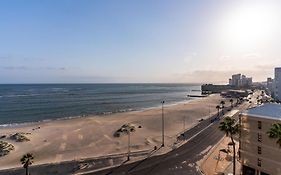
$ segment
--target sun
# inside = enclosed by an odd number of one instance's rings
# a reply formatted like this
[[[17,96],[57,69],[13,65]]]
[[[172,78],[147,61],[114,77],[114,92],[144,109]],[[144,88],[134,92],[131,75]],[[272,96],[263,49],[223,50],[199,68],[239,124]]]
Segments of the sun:
[[[274,7],[267,5],[261,4],[257,5],[253,4],[246,6],[239,6],[225,17],[222,28],[221,33],[223,38],[227,43],[231,43],[233,45],[245,46],[249,46],[264,42],[273,35],[276,27],[277,21],[277,15],[275,11]]]

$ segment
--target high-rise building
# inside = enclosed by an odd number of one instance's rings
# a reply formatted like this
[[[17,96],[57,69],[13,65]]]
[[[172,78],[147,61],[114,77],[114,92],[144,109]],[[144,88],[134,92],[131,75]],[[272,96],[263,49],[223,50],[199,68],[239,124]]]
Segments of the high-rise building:
[[[270,129],[274,123],[281,123],[281,104],[276,104],[268,103],[251,109],[250,109],[242,113],[240,117],[241,126],[240,141],[240,157],[242,165],[242,169],[243,175],[277,175],[281,174],[281,149],[276,142],[278,140],[269,138],[267,133]]]
[[[241,88],[242,86],[242,88],[245,87],[250,87],[252,84],[252,79],[251,77],[247,77],[244,75],[238,74],[232,75],[232,78],[229,79],[229,85],[231,85],[235,87]]]
[[[232,79],[230,77],[229,81],[229,85],[232,85]]]
[[[281,67],[277,67],[276,69],[275,67],[274,80],[274,98],[279,101],[281,101]]]
[[[238,87],[239,86],[239,82],[241,78],[241,74],[234,74],[236,75],[232,75],[232,85]]]
[[[270,94],[273,98],[274,96],[274,88],[273,90],[274,86],[274,80],[273,79],[269,77],[268,79],[267,77],[267,82],[266,87],[267,85],[267,90],[268,94]]]

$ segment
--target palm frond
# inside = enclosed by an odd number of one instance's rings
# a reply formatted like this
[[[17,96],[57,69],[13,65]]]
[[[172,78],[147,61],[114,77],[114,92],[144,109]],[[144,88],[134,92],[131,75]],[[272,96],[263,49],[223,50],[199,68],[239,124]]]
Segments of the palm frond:
[[[276,139],[276,142],[279,146],[281,149],[281,123],[274,123],[270,129],[267,133],[269,138],[274,139]]]
[[[233,135],[237,134],[239,131],[239,126],[238,124],[234,124],[236,123],[235,119],[234,119],[230,117],[225,117],[223,122],[220,123],[219,128],[221,131],[225,132],[226,136]]]

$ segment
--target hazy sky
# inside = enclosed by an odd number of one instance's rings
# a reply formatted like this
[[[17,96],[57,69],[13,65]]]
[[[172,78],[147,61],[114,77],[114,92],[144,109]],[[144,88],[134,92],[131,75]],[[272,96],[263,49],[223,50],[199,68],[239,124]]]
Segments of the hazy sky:
[[[227,78],[233,73],[241,72],[253,77],[254,81],[265,80],[267,76],[272,76],[274,67],[281,66],[281,1],[265,0],[204,0],[100,0],[33,0],[0,0],[0,83],[63,83],[80,82],[84,83],[167,82],[227,82]]]

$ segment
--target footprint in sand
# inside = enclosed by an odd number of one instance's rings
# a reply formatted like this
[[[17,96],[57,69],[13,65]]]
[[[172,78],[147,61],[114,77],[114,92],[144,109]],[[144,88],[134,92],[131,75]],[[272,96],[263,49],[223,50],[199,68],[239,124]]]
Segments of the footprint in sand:
[[[61,143],[59,149],[60,151],[64,151],[66,147],[66,143]]]
[[[78,134],[78,138],[79,140],[83,140],[83,135],[82,134]]]
[[[62,154],[56,154],[55,161],[56,162],[58,162],[62,160]]]
[[[62,138],[65,142],[68,138],[67,135],[63,135]]]
[[[91,147],[96,146],[96,144],[97,143],[93,142],[88,145]]]
[[[102,123],[100,121],[96,120],[95,122],[100,125]]]
[[[81,128],[74,130],[74,132],[77,132],[81,130]]]
[[[104,137],[110,141],[112,141],[112,138],[111,138],[107,135],[105,133]]]

